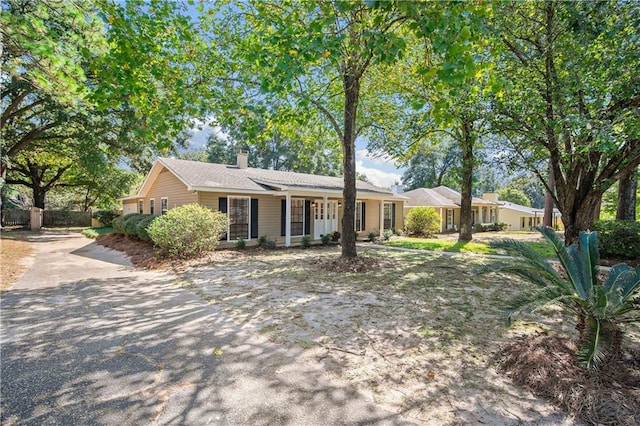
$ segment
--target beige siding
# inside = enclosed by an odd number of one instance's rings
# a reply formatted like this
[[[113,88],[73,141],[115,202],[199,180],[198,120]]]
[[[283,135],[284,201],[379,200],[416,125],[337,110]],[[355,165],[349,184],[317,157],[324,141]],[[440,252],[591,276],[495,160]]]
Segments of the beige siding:
[[[358,199],[358,201],[362,201],[366,204],[365,211],[365,230],[359,233],[359,239],[364,239],[368,238],[368,234],[372,232],[380,235],[380,211],[382,203],[378,200],[370,200]],[[395,205],[395,223],[391,226],[395,229],[403,229],[404,225],[404,221],[403,202],[393,202]]]
[[[213,210],[219,210],[219,197],[231,197],[235,196],[242,197],[249,197],[254,199],[258,199],[258,214],[259,218],[258,225],[258,236],[266,235],[271,240],[284,241],[284,237],[280,238],[280,224],[281,198],[268,195],[253,195],[225,193],[200,192],[198,195],[198,202],[203,205]]]
[[[508,230],[531,230],[531,227],[539,226],[542,222],[542,215],[533,215],[509,209],[500,209],[499,216],[499,221],[508,224]],[[523,218],[524,220],[524,227],[523,224]],[[529,223],[531,220],[531,224]]]
[[[167,197],[168,201],[168,210],[183,205],[184,205],[198,202],[197,194],[191,191],[188,191],[186,185],[179,180],[174,174],[164,169],[158,176],[144,199],[144,214],[150,214],[150,204],[149,200],[153,198],[155,201],[155,215],[161,215],[161,198]]]

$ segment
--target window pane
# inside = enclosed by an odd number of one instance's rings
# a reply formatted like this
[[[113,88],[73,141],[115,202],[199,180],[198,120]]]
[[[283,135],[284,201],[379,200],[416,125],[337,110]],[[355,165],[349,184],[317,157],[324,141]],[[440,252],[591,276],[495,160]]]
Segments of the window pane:
[[[304,200],[300,199],[291,199],[291,236],[298,236],[303,235],[304,231]]]
[[[392,227],[391,219],[392,213],[392,207],[391,203],[385,203],[384,206],[384,229],[391,229]]]
[[[230,225],[229,226],[229,240],[235,240],[239,238],[248,239],[249,237],[249,199],[245,198],[237,198],[229,197],[229,201],[228,216]]]

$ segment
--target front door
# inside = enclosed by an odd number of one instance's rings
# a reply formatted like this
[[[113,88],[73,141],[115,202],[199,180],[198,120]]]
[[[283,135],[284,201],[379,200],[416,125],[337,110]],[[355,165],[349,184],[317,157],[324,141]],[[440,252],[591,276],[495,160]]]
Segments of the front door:
[[[325,230],[325,219],[324,204],[323,200],[315,200],[314,219],[314,239],[320,239],[322,235],[325,235],[338,230],[338,201],[327,201],[326,228]]]

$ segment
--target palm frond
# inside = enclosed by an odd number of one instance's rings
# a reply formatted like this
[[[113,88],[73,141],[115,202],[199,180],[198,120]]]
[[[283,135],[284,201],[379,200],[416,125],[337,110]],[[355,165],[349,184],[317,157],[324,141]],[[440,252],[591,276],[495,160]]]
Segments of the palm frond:
[[[576,261],[579,255],[577,253],[577,247],[573,245],[566,247],[563,242],[558,237],[554,229],[550,227],[538,227],[538,230],[541,232],[545,239],[551,243],[558,258],[568,277],[568,280],[582,298],[587,298],[583,287],[580,283],[580,274],[576,266]]]
[[[587,322],[584,335],[584,339],[579,346],[577,353],[578,362],[585,368],[592,368],[601,366],[606,360],[612,346],[613,337],[613,333],[606,329],[607,323],[593,317],[590,321]]]
[[[566,251],[568,262],[566,270],[568,276],[568,280],[572,285],[579,296],[584,299],[588,299],[588,294],[583,281],[585,278],[585,272],[584,262],[582,258],[582,255],[577,244],[572,244],[566,248]]]
[[[605,278],[603,284],[605,291],[609,292],[613,289],[617,289],[624,288],[629,281],[634,279],[638,277],[635,269],[624,263],[620,263],[613,266]]]
[[[540,287],[545,287],[556,281],[555,277],[551,277],[535,267],[515,264],[508,264],[495,271],[500,272],[520,277]]]
[[[575,263],[576,267],[580,274],[581,278],[580,284],[585,293],[584,297],[586,298],[591,297],[594,286],[598,285],[599,265],[599,258],[597,232],[581,232],[580,236],[579,253],[577,250],[576,252],[578,259]]]
[[[557,273],[547,260],[529,246],[513,239],[501,239],[489,243],[490,248],[503,249],[509,251],[514,251],[529,261],[528,263],[547,272],[549,274],[559,278]]]

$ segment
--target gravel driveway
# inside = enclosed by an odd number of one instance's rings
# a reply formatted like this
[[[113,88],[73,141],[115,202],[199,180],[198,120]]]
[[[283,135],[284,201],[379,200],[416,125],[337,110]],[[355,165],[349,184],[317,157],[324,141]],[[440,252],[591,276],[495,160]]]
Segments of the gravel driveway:
[[[13,288],[3,294],[0,302],[1,346],[0,422],[4,425],[97,424],[139,425],[144,424],[405,424],[405,420],[368,401],[345,383],[329,376],[320,363],[303,356],[303,350],[275,344],[221,310],[218,305],[208,303],[181,286],[171,274],[136,270],[118,253],[99,246],[77,233],[44,233],[34,238],[36,249],[33,265]]]

